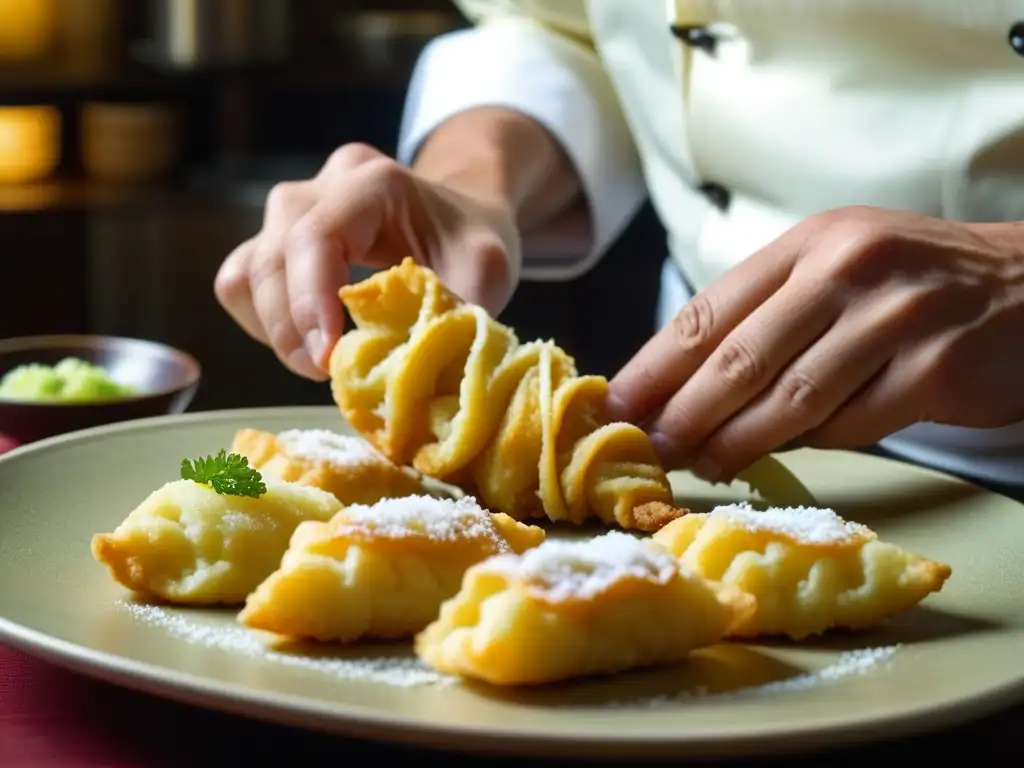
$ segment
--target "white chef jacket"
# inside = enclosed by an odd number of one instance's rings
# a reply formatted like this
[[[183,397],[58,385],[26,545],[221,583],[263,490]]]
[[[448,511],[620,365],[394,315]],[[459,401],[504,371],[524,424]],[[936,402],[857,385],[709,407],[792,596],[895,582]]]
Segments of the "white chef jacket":
[[[666,264],[657,320],[664,323],[698,290],[809,214],[857,204],[909,210],[952,220],[1024,221],[1024,59],[1009,42],[1011,32],[1024,18],[1024,0],[669,0],[455,0],[476,27],[437,38],[424,52],[413,76],[400,132],[399,159],[409,163],[428,134],[452,115],[476,106],[501,106],[522,112],[545,126],[562,145],[579,174],[593,223],[594,247],[579,260],[526,258],[526,279],[567,280],[587,271],[624,229],[648,194],[666,228],[671,258]],[[882,446],[912,460],[993,481],[1024,486],[1024,424],[990,431],[920,424],[889,437]]]

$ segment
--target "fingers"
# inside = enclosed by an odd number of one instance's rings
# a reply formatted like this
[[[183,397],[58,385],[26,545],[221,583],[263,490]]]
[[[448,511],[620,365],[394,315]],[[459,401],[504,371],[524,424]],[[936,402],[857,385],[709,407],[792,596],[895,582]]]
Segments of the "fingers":
[[[388,160],[387,156],[371,146],[361,143],[355,142],[341,146],[335,150],[324,164],[314,180],[317,184],[333,185],[348,172],[367,163],[378,160]]]
[[[374,159],[333,178],[323,180],[319,199],[292,228],[288,234],[284,263],[291,316],[296,334],[301,337],[310,361],[326,370],[328,356],[343,331],[344,314],[336,292],[350,280],[350,265],[389,267],[408,254],[423,263],[426,257],[417,246],[416,228],[410,220],[408,201],[411,184],[404,170],[388,159]],[[365,157],[361,149],[332,158],[336,171],[343,163],[351,163]]]
[[[222,307],[237,324],[250,336],[258,342],[266,344],[267,340],[262,325],[254,309],[249,286],[249,267],[256,249],[258,239],[254,237],[238,246],[224,261],[215,278],[214,287],[215,296]]]
[[[251,288],[254,307],[263,325],[268,344],[284,365],[300,375],[315,380],[323,380],[327,377],[314,363],[304,348],[303,339],[295,327],[291,315],[284,255],[279,251],[275,251],[264,258],[251,274]]]
[[[259,307],[255,299],[256,287],[266,280],[284,280],[285,276],[279,267],[283,257],[283,245],[289,229],[312,205],[312,193],[306,184],[289,182],[276,185],[268,194],[261,233],[235,249],[223,263],[215,279],[215,293],[220,303],[234,320],[254,339],[271,347],[282,361],[288,359],[295,349],[277,347],[272,340],[272,333],[290,344],[292,336],[287,327],[278,329],[284,319],[275,314],[278,303],[268,301],[267,297],[274,293],[269,286],[262,289],[264,297]],[[309,367],[299,359],[300,375],[309,375]]]
[[[313,190],[306,184],[286,183],[275,186],[268,197],[264,220],[264,226],[249,264],[249,290],[254,312],[262,327],[265,341],[285,365],[296,373],[314,380],[323,380],[326,374],[311,358],[304,345],[304,336],[296,327],[292,313],[286,264],[287,256],[286,250],[292,229],[314,205]]]
[[[893,405],[894,388],[890,377],[879,376],[897,354],[907,329],[890,306],[883,305],[874,311],[852,312],[844,315],[829,331],[785,369],[770,388],[716,431],[700,449],[698,461],[692,467],[694,473],[712,482],[729,480],[764,455],[793,444],[820,445],[824,439],[830,447],[844,447],[868,444],[861,439],[893,427],[900,428],[907,417],[903,409],[887,413],[882,412]],[[878,387],[883,387],[883,399],[879,402]]]
[[[720,290],[715,286],[695,296],[673,319],[669,325],[654,335],[610,382],[608,408],[612,418],[633,423],[644,423],[662,408],[665,403],[690,377],[733,328],[775,292],[781,284],[781,280],[768,280],[758,276],[751,280],[741,280],[740,275],[730,272],[723,279],[724,284]]]
[[[349,144],[335,151],[314,179],[306,182],[286,182],[276,185],[268,195],[262,229],[258,236],[239,246],[225,261],[218,272],[214,287],[218,300],[231,317],[254,339],[268,345],[285,365],[301,375],[320,380],[325,378],[326,358],[342,330],[343,312],[337,298],[337,290],[348,280],[348,268],[343,254],[331,249],[331,243],[319,243],[316,248],[292,248],[292,240],[303,242],[310,238],[296,238],[293,233],[331,186],[343,188],[354,170],[385,156],[367,145]]]
[[[852,449],[870,445],[916,423],[927,420],[922,408],[925,402],[918,395],[919,385],[926,375],[920,366],[910,361],[903,361],[897,358],[884,367],[872,380],[824,422],[803,435],[803,442],[810,447],[838,449]]]
[[[331,222],[330,216],[315,208],[310,213],[310,221],[304,220],[290,237],[285,268],[289,312],[297,337],[301,337],[303,347],[312,363],[325,371],[329,355],[343,331],[344,313],[337,295],[339,288],[350,281],[350,268],[343,238],[334,236],[321,222]]]
[[[515,281],[514,271],[505,245],[498,236],[491,232],[483,232],[475,237],[468,237],[453,247],[459,251],[450,250],[439,266],[439,273],[443,281],[450,290],[464,300],[482,306],[493,316],[497,317],[507,304],[511,294],[510,287]]]
[[[780,372],[819,338],[835,321],[838,311],[823,292],[815,286],[794,279],[738,324],[723,340],[649,425],[652,441],[667,466],[685,466],[694,453],[714,432],[771,386]]]
[[[397,188],[401,180],[392,179],[392,174],[401,175],[401,169],[390,170],[393,163],[368,163],[320,187],[320,194],[314,205],[310,206],[290,231],[287,244],[288,258],[305,257],[327,260],[332,254],[340,254],[347,263],[368,266],[390,266],[399,256],[407,238],[399,236],[401,243],[398,248],[386,247],[391,243],[381,242],[382,237],[402,228],[400,222],[387,233],[382,232],[385,216],[401,220],[406,190]]]
[[[614,378],[610,384],[608,410],[614,419],[642,424],[661,409],[669,398],[688,380],[735,327],[777,291],[785,282],[806,238],[799,230],[791,230],[776,241],[729,271],[705,290],[699,293],[680,311],[669,325],[654,336]]]
[[[350,264],[365,264],[382,231],[387,189],[381,189],[381,168],[396,166],[386,155],[365,144],[353,143],[341,147],[332,154],[312,183],[318,194],[315,204],[306,207],[301,216],[292,222],[284,243],[286,280],[291,318],[295,329],[311,362],[322,371],[326,371],[330,353],[343,331],[344,312],[337,295],[339,289],[350,281]]]
[[[507,299],[510,264],[505,250],[507,233],[498,233],[482,207],[446,199],[435,189],[425,188],[405,169],[372,147],[353,143],[335,152],[314,180],[276,185],[268,198],[263,227],[258,237],[238,248],[224,263],[214,286],[219,299],[232,316],[251,336],[269,345],[281,361],[296,373],[317,380],[325,380],[329,354],[343,331],[344,313],[336,293],[350,278],[350,265],[389,267],[408,255],[422,264],[432,264],[445,281],[472,301],[498,306]],[[452,226],[438,225],[447,216]]]

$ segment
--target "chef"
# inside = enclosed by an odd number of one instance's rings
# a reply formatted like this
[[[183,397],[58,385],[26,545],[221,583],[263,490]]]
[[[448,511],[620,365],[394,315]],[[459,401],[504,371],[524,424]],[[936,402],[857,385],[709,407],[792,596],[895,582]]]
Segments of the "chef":
[[[1024,486],[1024,12],[1022,0],[674,0],[459,0],[475,27],[435,39],[417,64],[406,105],[397,160],[363,144],[339,147],[315,178],[277,185],[268,198],[262,231],[229,255],[216,278],[216,296],[239,324],[297,373],[319,380],[344,321],[335,295],[354,264],[383,268],[409,254],[434,268],[454,291],[497,312],[522,279],[570,281],[594,266],[648,195],[669,233],[655,335],[612,380],[609,407],[615,417],[644,425],[665,462],[725,482],[763,454],[792,445],[849,448],[877,443],[901,457],[997,483]]]

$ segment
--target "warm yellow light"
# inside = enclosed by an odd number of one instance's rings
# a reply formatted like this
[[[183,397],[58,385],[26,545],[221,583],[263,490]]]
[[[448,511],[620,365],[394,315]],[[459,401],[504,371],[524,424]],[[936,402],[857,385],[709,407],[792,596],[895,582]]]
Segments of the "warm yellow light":
[[[24,183],[40,180],[51,174],[59,164],[61,151],[61,118],[58,110],[48,106],[32,106],[28,107],[0,107],[0,183]]]
[[[57,17],[56,0],[0,0],[0,61],[28,61],[41,58],[49,53],[55,37]]]

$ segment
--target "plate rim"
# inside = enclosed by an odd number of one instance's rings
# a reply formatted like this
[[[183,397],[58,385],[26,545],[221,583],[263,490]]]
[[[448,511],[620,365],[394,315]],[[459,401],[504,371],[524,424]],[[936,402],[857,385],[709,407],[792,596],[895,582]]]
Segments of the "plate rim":
[[[777,725],[724,738],[717,736],[602,735],[570,736],[531,733],[499,728],[459,724],[440,725],[407,716],[395,716],[350,705],[331,705],[291,694],[277,693],[273,698],[231,682],[209,682],[195,673],[170,671],[158,665],[136,661],[50,636],[0,616],[0,641],[8,647],[77,674],[127,690],[206,710],[303,730],[389,745],[485,756],[512,756],[541,759],[572,757],[605,762],[626,759],[685,759],[726,760],[766,754],[780,756],[827,751],[928,734],[980,719],[1006,709],[1024,700],[1024,674],[998,687],[947,703],[915,708],[891,717],[867,715],[853,720],[846,718],[814,727]],[[454,738],[458,743],[439,743]]]
[[[762,754],[784,755],[839,749],[935,732],[1005,710],[1024,701],[1024,670],[1002,684],[949,702],[916,706],[894,715],[844,718],[808,727],[799,723],[748,729],[743,733],[720,736],[618,733],[577,736],[529,733],[492,725],[439,724],[410,716],[398,716],[357,705],[327,703],[293,694],[276,693],[272,696],[236,683],[210,680],[196,674],[139,661],[55,637],[0,615],[0,644],[75,673],[133,691],[204,709],[291,727],[374,742],[470,754],[550,758],[574,757],[598,760],[692,758],[719,760]],[[79,430],[20,446],[0,457],[0,464],[62,445],[154,426],[195,422],[214,423],[295,413],[338,412],[331,405],[301,405],[211,410],[151,417]],[[961,482],[1024,508],[1024,503],[951,474],[882,456],[857,453],[870,460],[899,465],[902,469]]]

